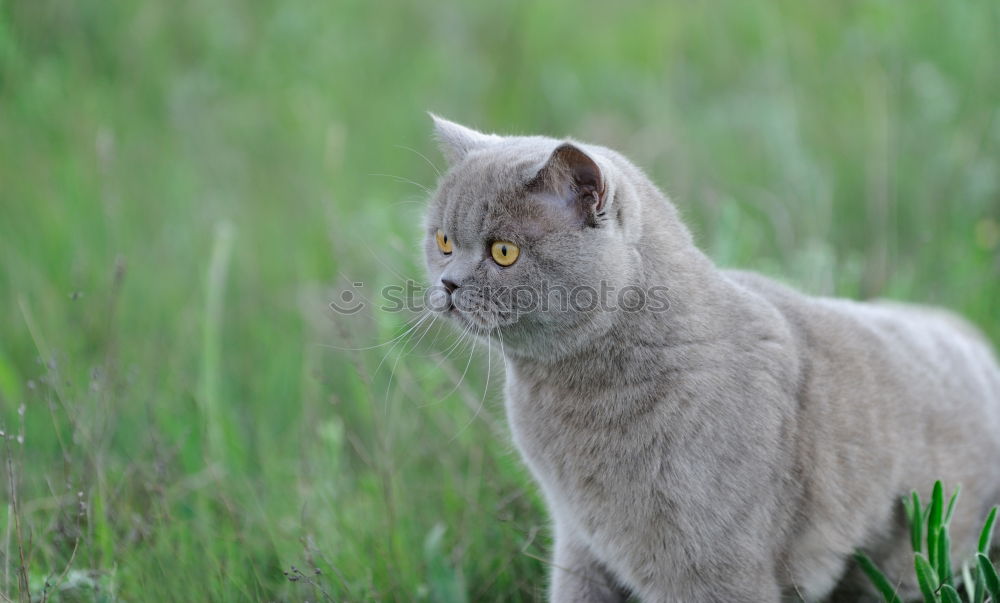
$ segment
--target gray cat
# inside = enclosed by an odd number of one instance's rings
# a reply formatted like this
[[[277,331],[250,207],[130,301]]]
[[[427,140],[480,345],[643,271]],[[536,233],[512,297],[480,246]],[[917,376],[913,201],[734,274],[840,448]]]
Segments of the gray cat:
[[[868,598],[863,576],[848,563],[854,549],[864,548],[906,596],[917,593],[900,499],[915,488],[926,498],[935,479],[962,486],[962,499],[952,523],[956,563],[973,550],[976,532],[990,506],[1000,502],[1000,372],[988,342],[963,320],[939,309],[810,297],[756,274],[718,269],[696,246],[673,205],[632,163],[608,148],[548,138],[487,135],[435,117],[436,133],[450,166],[427,209],[425,249],[436,311],[496,345],[506,359],[506,406],[515,444],[545,495],[555,535],[550,594],[552,601],[621,601],[631,595],[647,602],[753,602]]]

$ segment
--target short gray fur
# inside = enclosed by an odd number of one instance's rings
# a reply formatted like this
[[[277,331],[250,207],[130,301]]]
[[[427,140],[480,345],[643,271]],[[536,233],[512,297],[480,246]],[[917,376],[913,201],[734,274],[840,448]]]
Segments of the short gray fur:
[[[956,563],[973,550],[977,530],[990,506],[1000,502],[1000,370],[989,344],[970,324],[946,311],[892,303],[868,303],[807,296],[754,273],[718,269],[694,244],[676,209],[639,169],[614,150],[553,138],[487,135],[435,117],[435,131],[450,165],[428,207],[424,242],[430,280],[450,279],[479,304],[448,316],[496,345],[506,358],[506,404],[513,440],[544,494],[555,536],[550,592],[552,602],[620,601],[630,594],[644,601],[689,602],[856,601],[869,596],[863,577],[849,563],[851,552],[862,547],[907,596],[917,593],[900,499],[914,488],[926,499],[936,478],[964,490],[951,528]],[[481,295],[486,288],[538,285],[542,284],[667,287],[669,311],[517,311],[504,302]],[[567,142],[599,166],[602,190],[588,196],[558,178],[572,178],[572,168],[555,170],[553,152]],[[520,259],[505,269],[492,262],[488,246],[496,239],[520,245]],[[438,228],[449,235],[455,251],[445,256],[434,242]]]

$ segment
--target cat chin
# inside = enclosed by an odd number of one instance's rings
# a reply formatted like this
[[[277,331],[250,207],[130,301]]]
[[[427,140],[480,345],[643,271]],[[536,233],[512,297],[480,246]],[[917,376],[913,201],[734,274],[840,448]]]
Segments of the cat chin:
[[[452,308],[443,312],[442,315],[459,329],[484,338],[507,344],[513,343],[518,340],[522,329],[518,328],[518,323],[517,319],[506,320],[502,317],[484,316]]]
[[[484,336],[495,335],[500,326],[494,321],[487,321],[487,319],[472,313],[464,312],[453,306],[441,313],[463,329],[471,332],[477,335]]]

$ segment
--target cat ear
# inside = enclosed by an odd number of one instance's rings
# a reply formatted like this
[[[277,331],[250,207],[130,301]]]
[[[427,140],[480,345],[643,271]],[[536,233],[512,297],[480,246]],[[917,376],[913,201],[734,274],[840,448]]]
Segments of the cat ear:
[[[605,179],[601,169],[593,158],[574,144],[567,142],[557,147],[535,177],[532,185],[556,197],[577,214],[587,225],[596,226],[599,218],[604,212],[607,189]]]
[[[500,136],[485,134],[440,117],[432,113],[428,113],[434,122],[435,136],[438,141],[441,150],[447,162],[452,165],[461,161],[471,151],[488,145],[499,140]]]

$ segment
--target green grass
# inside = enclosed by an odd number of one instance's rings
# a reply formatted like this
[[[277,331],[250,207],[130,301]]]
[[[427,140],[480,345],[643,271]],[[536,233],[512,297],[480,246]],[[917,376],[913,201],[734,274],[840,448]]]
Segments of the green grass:
[[[993,1],[703,3],[507,2],[493,6],[463,2],[253,1],[0,0],[0,423],[24,442],[9,441],[30,588],[40,598],[47,577],[72,597],[134,600],[535,600],[543,595],[549,538],[542,503],[505,435],[497,355],[487,391],[483,346],[457,389],[471,351],[462,345],[441,362],[452,335],[435,327],[419,344],[346,352],[337,348],[372,346],[402,333],[409,316],[368,311],[345,319],[326,310],[338,287],[364,280],[366,294],[422,272],[417,219],[428,188],[442,164],[430,140],[426,109],[486,130],[575,136],[617,147],[640,163],[676,200],[704,248],[721,263],[775,274],[814,293],[890,297],[954,307],[1000,341],[1000,5]],[[19,597],[14,512],[0,507],[0,590]]]
[[[1000,599],[1000,580],[989,557],[995,521],[998,509],[994,505],[986,517],[980,533],[975,557],[970,559],[953,559],[950,543],[950,523],[959,498],[960,488],[955,488],[945,508],[943,486],[940,480],[935,482],[929,504],[923,508],[918,493],[914,491],[902,501],[911,534],[915,577],[924,603],[997,603]],[[863,551],[859,550],[853,556],[885,603],[902,603],[897,591],[898,584],[894,584]],[[960,575],[953,574],[953,569],[956,562],[962,569]],[[926,533],[926,542],[921,535]]]

